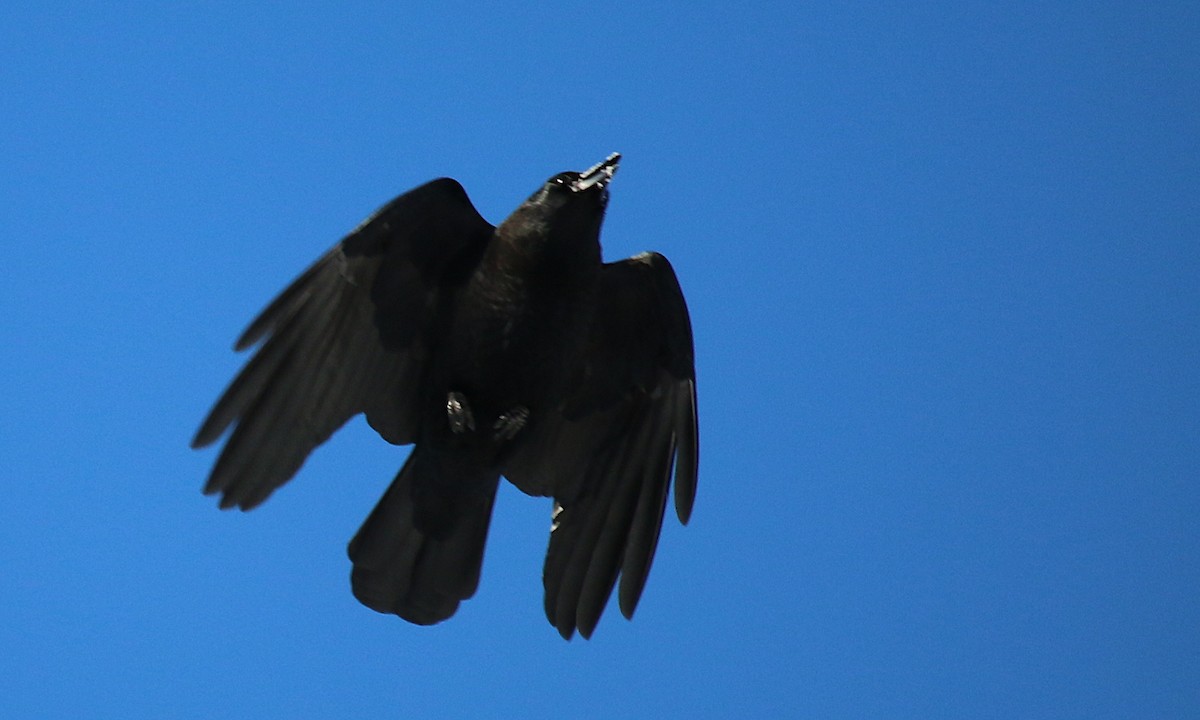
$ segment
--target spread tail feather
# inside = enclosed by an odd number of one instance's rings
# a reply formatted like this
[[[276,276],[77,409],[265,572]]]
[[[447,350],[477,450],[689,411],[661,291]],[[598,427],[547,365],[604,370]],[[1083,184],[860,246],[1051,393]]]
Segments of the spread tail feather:
[[[438,472],[433,457],[418,445],[347,548],[352,563],[352,591],[359,601],[378,612],[395,614],[414,624],[431,625],[453,616],[462,600],[470,598],[477,589],[488,530],[499,477],[473,478],[445,478],[443,483],[433,482],[428,474]],[[476,492],[452,498],[440,498],[433,508],[421,490],[432,486],[477,488]],[[414,489],[422,496],[419,505]]]

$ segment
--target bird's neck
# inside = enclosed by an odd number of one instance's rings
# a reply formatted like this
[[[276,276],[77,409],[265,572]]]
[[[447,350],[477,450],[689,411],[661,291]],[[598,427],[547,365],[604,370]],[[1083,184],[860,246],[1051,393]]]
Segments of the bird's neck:
[[[601,265],[601,252],[598,238],[593,234],[557,233],[541,228],[522,228],[522,232],[508,232],[502,224],[489,248],[483,262],[487,272],[524,280],[553,279],[564,282],[574,282],[592,276]]]

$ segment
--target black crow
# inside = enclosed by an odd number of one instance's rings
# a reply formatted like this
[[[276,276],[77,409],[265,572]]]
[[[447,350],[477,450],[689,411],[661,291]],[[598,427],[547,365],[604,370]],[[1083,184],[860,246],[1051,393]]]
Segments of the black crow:
[[[233,428],[203,490],[221,494],[220,507],[253,508],[294,475],[312,451],[359,412],[388,443],[416,444],[398,475],[349,545],[353,593],[364,605],[422,625],[448,619],[477,588],[494,498],[502,475],[527,494],[554,497],[550,542],[544,566],[545,613],[563,637],[592,634],[620,574],[619,606],[631,618],[650,571],[673,475],[676,514],[686,524],[696,492],[698,443],[692,334],[686,305],[671,264],[656,252],[603,264],[599,236],[618,153],[587,170],[553,176],[496,228],[481,218],[458,182],[443,177],[395,198],[349,234],[272,301],[236,342],[236,349],[259,348],[205,419],[191,445],[205,447]]]

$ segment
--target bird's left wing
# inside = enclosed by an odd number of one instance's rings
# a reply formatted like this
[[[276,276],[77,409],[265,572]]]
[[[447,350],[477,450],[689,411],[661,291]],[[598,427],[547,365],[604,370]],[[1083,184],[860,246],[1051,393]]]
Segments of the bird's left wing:
[[[549,621],[568,639],[577,628],[585,638],[591,635],[620,575],[619,605],[624,616],[631,618],[645,585],[657,543],[672,477],[677,516],[685,524],[690,516],[696,491],[698,442],[692,333],[687,308],[672,267],[662,255],[648,253],[602,267],[596,313],[592,320],[588,352],[572,397],[556,416],[531,426],[529,436],[507,463],[504,474],[526,493],[553,495],[556,502],[550,542],[544,568],[545,608]]]
[[[234,346],[240,351],[261,342],[261,346],[212,409],[191,444],[199,448],[215,442],[230,426],[234,427],[205,485],[205,493],[222,493],[221,506],[248,509],[262,502],[296,473],[310,453],[355,414],[365,413],[370,424],[388,441],[399,444],[414,442],[418,391],[429,348],[429,332],[446,297],[446,289],[469,275],[494,230],[476,211],[462,187],[455,180],[439,179],[416,188],[394,199],[347,236],[298,278],[254,320]]]

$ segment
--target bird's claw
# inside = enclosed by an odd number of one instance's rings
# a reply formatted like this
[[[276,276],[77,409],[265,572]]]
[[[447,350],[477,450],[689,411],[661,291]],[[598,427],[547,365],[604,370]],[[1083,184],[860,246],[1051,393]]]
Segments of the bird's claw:
[[[461,434],[467,431],[475,431],[475,424],[473,414],[464,396],[458,392],[451,392],[447,394],[446,409],[448,421],[451,431],[456,434]]]
[[[517,435],[526,424],[529,416],[529,409],[523,406],[518,406],[499,416],[493,426],[496,440],[506,441],[510,440]]]

